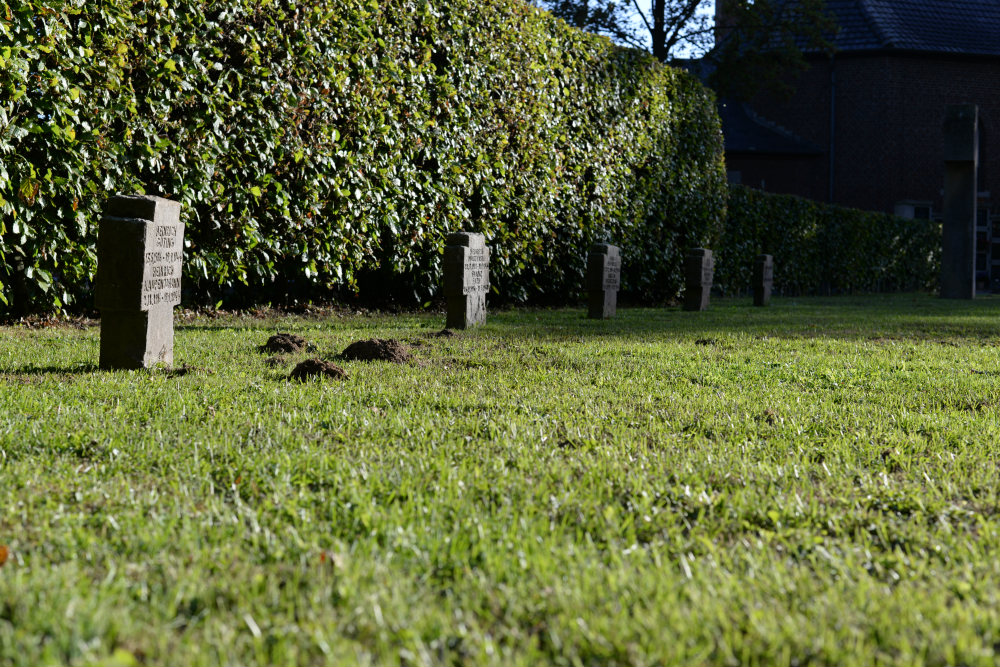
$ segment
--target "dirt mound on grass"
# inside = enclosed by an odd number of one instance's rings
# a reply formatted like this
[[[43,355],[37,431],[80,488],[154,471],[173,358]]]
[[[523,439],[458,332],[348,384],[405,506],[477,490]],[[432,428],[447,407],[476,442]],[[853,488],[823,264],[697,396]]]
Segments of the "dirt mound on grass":
[[[380,339],[376,338],[354,342],[345,349],[340,355],[341,359],[353,361],[387,361],[395,363],[404,363],[410,360],[411,356],[407,346],[395,339]]]
[[[429,335],[434,337],[441,338],[448,337],[448,338],[456,336],[455,332],[446,328],[440,331]]]
[[[310,377],[316,376],[337,379],[347,379],[347,374],[345,370],[329,362],[314,358],[308,359],[298,364],[292,371],[289,377],[293,380],[303,381]]]
[[[308,346],[308,341],[302,337],[294,334],[282,333],[277,333],[269,338],[267,342],[258,348],[260,352],[275,353],[289,353],[298,352],[304,349]]]

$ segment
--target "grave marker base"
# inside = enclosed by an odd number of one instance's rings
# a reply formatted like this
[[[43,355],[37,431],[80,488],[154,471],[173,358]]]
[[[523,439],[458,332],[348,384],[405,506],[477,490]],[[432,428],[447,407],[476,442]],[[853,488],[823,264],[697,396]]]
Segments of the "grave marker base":
[[[688,311],[703,311],[707,310],[709,305],[710,289],[702,288],[697,288],[687,287],[684,295],[683,310]]]
[[[588,313],[588,317],[592,319],[607,319],[615,316],[616,312],[617,290],[589,291],[588,303],[589,307]]]
[[[158,364],[173,365],[173,334],[172,330],[173,306],[165,305],[151,308],[147,311],[103,311],[101,315],[100,360],[100,368],[104,370],[149,368]]]
[[[591,247],[587,262],[586,284],[588,291],[588,317],[592,319],[606,319],[614,317],[616,313],[617,292],[621,283],[621,253],[619,247],[608,243],[596,243]]]
[[[489,290],[489,268],[490,248],[485,245],[485,239],[482,233],[456,232],[448,235],[443,257],[444,281],[444,291],[447,305],[446,328],[464,329],[484,323],[486,318],[486,297]]]
[[[105,369],[135,369],[173,363],[173,305],[180,304],[184,225],[180,223],[180,206],[177,202],[154,196],[116,196],[108,200],[100,223],[97,246],[98,270],[95,282],[95,305],[101,312],[100,368]]]
[[[754,297],[753,302],[755,307],[765,307],[769,305],[773,284],[773,255],[761,254],[756,257],[754,268],[753,293]]]
[[[688,311],[703,311],[708,309],[711,287],[713,283],[714,267],[714,258],[711,250],[703,248],[692,248],[684,259],[685,287],[683,310]]]
[[[486,293],[478,293],[460,296],[454,295],[447,296],[447,311],[446,328],[453,329],[464,329],[483,324],[486,319]]]
[[[953,299],[974,299],[976,290],[976,245],[979,145],[978,107],[974,105],[948,105],[946,109],[944,128],[944,161],[945,173],[942,218],[942,242],[940,284],[940,297]]]

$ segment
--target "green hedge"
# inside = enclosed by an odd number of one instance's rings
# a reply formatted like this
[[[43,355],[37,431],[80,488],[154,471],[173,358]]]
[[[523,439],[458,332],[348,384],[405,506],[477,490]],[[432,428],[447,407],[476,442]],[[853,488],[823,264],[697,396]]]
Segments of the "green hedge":
[[[941,224],[925,220],[909,220],[886,214],[833,206],[789,195],[777,195],[742,186],[731,186],[726,225],[718,245],[715,282],[726,293],[740,293],[750,290],[754,258],[762,252],[774,255],[774,289],[783,294],[819,294],[926,289],[937,285],[941,240]]]
[[[562,298],[580,289],[586,249],[595,240],[611,239],[625,248],[625,287],[657,299],[678,292],[683,249],[706,242],[720,230],[725,204],[721,137],[712,97],[690,76],[569,26],[518,0],[335,0],[325,1],[208,0],[21,0],[0,5],[0,210],[3,214],[0,298],[13,309],[89,308],[97,222],[103,202],[112,193],[146,192],[179,199],[187,222],[185,299],[204,302],[234,292],[266,299],[267,285],[330,294],[334,291],[404,289],[411,300],[424,300],[438,292],[443,238],[453,229],[483,231],[493,247],[492,275],[498,297],[506,299]]]

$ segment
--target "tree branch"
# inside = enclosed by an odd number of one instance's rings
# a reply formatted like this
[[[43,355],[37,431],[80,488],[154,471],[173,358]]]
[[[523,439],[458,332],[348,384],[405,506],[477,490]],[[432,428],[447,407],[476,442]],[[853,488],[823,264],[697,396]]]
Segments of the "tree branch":
[[[637,0],[631,0],[636,9],[636,11],[642,20],[646,27],[651,34],[653,31],[651,26],[645,15],[639,6]]]
[[[691,40],[695,36],[704,34],[712,28],[704,18],[697,20],[695,15],[705,0],[688,0],[682,4],[676,5],[671,15],[665,23],[670,26],[670,31],[665,40],[666,52],[669,53],[680,43]],[[692,30],[692,22],[699,27]]]

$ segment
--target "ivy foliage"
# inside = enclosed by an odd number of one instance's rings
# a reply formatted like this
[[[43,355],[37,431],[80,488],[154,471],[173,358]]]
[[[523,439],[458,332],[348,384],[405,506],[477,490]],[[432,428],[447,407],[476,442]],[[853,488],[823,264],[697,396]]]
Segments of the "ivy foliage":
[[[725,229],[719,244],[715,281],[727,294],[750,290],[754,258],[761,253],[773,254],[774,258],[774,290],[789,295],[914,290],[936,287],[940,267],[941,225],[934,221],[904,219],[892,215],[833,206],[794,196],[773,194],[743,186],[731,186]]]
[[[684,248],[704,243],[720,232],[726,202],[721,135],[712,96],[688,74],[658,64],[649,56],[575,29],[519,0],[234,0],[224,3],[201,0],[22,0],[0,4],[0,283],[0,298],[11,309],[89,308],[97,225],[103,203],[111,194],[141,192],[180,200],[185,224],[185,297],[190,303],[236,293],[263,300],[272,286],[312,294],[393,289],[422,302],[438,292],[444,238],[450,230],[482,231],[493,248],[491,274],[497,296],[506,300],[561,299],[581,289],[585,251],[592,242],[609,239],[625,248],[625,287],[654,299],[677,294]]]

